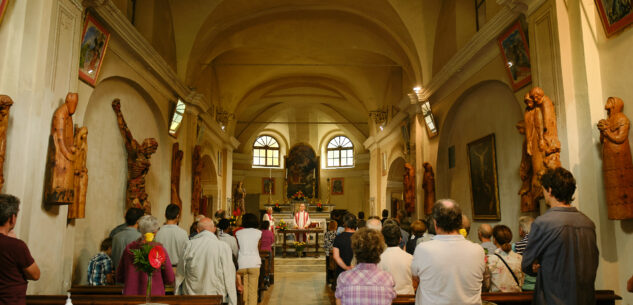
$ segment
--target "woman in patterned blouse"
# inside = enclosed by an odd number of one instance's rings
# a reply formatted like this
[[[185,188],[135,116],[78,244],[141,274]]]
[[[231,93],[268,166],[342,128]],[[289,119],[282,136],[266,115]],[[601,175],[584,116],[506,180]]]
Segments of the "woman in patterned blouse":
[[[509,227],[502,225],[496,225],[493,229],[493,241],[497,248],[494,253],[488,255],[486,273],[484,277],[484,290],[489,290],[491,292],[520,292],[523,284],[524,276],[521,270],[521,266],[522,256],[512,251],[511,247],[512,233]]]
[[[330,268],[332,258],[330,254],[332,250],[334,240],[336,236],[337,225],[338,226],[336,221],[333,220],[328,222],[328,226],[327,231],[324,235],[324,249],[326,257],[326,280],[329,284],[333,279],[334,271],[330,269],[336,269],[334,265],[332,268]]]

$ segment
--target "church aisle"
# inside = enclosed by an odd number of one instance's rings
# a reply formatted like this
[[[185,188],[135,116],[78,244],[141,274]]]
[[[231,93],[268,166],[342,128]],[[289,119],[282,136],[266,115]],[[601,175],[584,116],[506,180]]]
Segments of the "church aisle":
[[[261,305],[293,305],[297,304],[308,305],[326,305],[335,304],[334,295],[330,288],[325,285],[325,267],[324,256],[318,258],[275,258],[275,284],[271,286],[263,293]]]

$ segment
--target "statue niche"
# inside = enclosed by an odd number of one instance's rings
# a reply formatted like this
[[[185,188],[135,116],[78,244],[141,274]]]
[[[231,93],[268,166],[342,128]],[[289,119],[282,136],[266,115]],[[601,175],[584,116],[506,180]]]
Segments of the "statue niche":
[[[66,205],[73,204],[75,200],[75,162],[77,149],[75,143],[74,127],[72,117],[76,109],[78,101],[78,97],[77,93],[68,93],[63,104],[54,112],[52,123],[48,155],[46,175],[45,200],[46,204],[61,205]]]
[[[403,187],[404,187],[404,208],[408,216],[415,212],[415,203],[416,199],[415,188],[415,169],[410,163],[405,163],[404,166]]]
[[[435,197],[435,181],[433,169],[430,163],[426,162],[423,165],[424,169],[423,180],[422,186],[424,191],[424,207],[426,215],[431,215],[433,206],[436,200]]]
[[[633,164],[628,137],[630,125],[629,119],[622,113],[624,105],[622,99],[615,97],[609,97],[605,107],[609,118],[600,120],[597,126],[600,131],[600,140],[603,145],[603,170],[606,198],[608,210],[608,218],[614,220],[621,220],[633,218]]]
[[[6,152],[6,136],[8,127],[10,107],[13,105],[13,101],[9,96],[5,95],[0,95],[0,191],[3,187],[4,183],[4,174],[3,176],[4,163]]]
[[[157,151],[158,143],[154,138],[148,138],[143,140],[142,144],[139,144],[133,137],[125,121],[120,109],[120,101],[117,97],[112,103],[112,107],[117,117],[118,126],[124,141],[127,154],[128,174],[128,178],[126,194],[126,203],[127,207],[134,207],[143,209],[147,214],[151,213],[151,205],[145,189],[145,178],[151,165],[150,160],[151,155]]]
[[[183,151],[179,149],[179,144],[175,142],[172,146],[172,152],[171,175],[171,203],[177,205],[182,209],[182,202],[179,195],[180,183],[181,168],[183,156]]]
[[[192,181],[193,179],[192,188],[192,194],[191,198],[192,202],[191,207],[192,212],[196,215],[200,214],[200,204],[202,192],[201,176],[204,165],[202,161],[201,154],[201,146],[197,144],[194,148],[192,163]]]
[[[87,127],[82,127],[80,128],[76,128],[75,133],[75,138],[76,156],[74,164],[74,193],[75,195],[73,203],[69,205],[67,218],[70,219],[85,218],[85,209],[88,180],[88,171],[86,166],[87,152],[87,138],[88,132]]]

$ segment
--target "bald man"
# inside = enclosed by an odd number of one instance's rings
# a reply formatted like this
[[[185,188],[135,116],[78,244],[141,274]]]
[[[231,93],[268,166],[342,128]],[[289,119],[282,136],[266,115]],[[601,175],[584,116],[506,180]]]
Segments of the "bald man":
[[[382,223],[380,219],[372,218],[371,218],[367,220],[366,225],[367,228],[377,230],[377,231],[381,231],[382,229]]]
[[[216,230],[214,223],[210,218],[204,217],[198,222],[197,229],[198,233],[185,247],[184,252],[178,267],[175,290],[175,294],[190,295],[223,295],[223,302],[232,305],[237,305],[236,280],[236,276],[235,267],[233,263],[231,249],[227,244],[219,240],[214,233]]]
[[[492,234],[492,227],[488,224],[483,224],[479,226],[478,231],[478,235],[480,242],[481,240],[481,245],[484,249],[486,253],[486,255],[492,255],[497,248],[492,242],[491,240]]]

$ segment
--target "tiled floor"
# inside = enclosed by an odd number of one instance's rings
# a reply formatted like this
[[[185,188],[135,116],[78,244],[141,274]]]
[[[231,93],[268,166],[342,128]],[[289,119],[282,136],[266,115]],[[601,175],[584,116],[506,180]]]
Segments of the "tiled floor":
[[[261,305],[326,305],[335,304],[333,293],[325,283],[325,267],[324,256],[318,259],[312,258],[275,258],[275,283],[269,287],[262,297]],[[317,266],[323,266],[319,269]],[[323,271],[315,271],[320,269]]]

